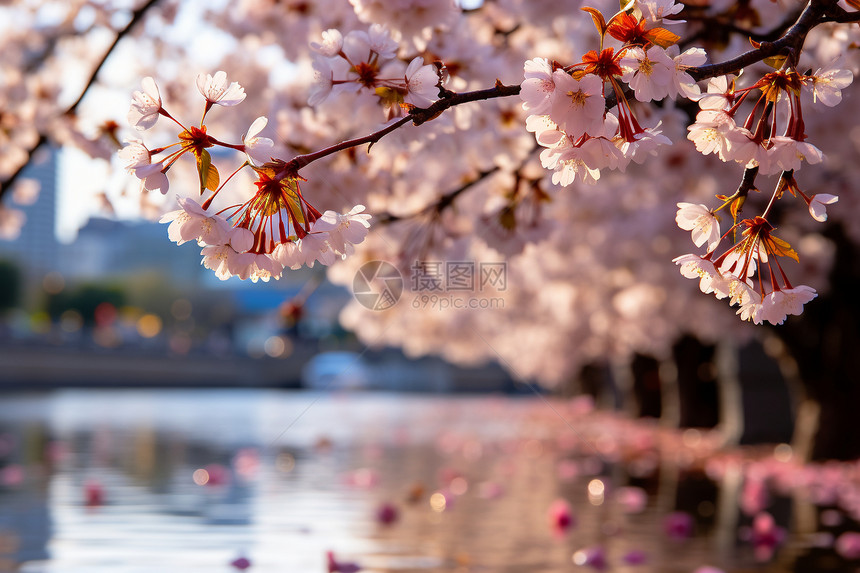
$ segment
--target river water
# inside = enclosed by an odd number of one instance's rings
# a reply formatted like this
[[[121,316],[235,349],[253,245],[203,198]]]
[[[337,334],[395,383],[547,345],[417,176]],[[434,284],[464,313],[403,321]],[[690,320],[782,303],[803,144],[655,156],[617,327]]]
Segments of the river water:
[[[729,571],[857,571],[858,560],[838,555],[831,546],[836,537],[855,523],[839,495],[810,498],[809,487],[785,486],[785,475],[793,475],[788,445],[730,454],[717,448],[717,436],[699,431],[665,432],[653,423],[636,423],[590,410],[587,401],[550,400],[540,397],[456,396],[249,390],[73,390],[36,394],[16,394],[0,397],[0,571],[71,573],[234,572],[247,565],[252,572],[324,572],[339,568],[328,563],[328,551],[345,571],[352,564],[376,572],[526,572],[596,571],[690,573],[705,565]],[[843,465],[833,487],[850,487]]]

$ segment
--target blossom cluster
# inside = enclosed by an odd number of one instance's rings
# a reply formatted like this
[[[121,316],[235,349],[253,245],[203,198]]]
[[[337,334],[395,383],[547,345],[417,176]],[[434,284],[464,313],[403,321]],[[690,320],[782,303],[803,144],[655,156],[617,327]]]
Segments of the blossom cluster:
[[[311,48],[318,54],[314,60],[315,80],[308,99],[308,104],[314,106],[324,101],[332,94],[367,90],[375,93],[386,110],[389,119],[401,115],[404,109],[428,107],[438,97],[440,78],[434,65],[425,65],[422,56],[416,56],[407,64],[397,58],[398,43],[393,39],[385,26],[373,24],[368,31],[354,30],[344,36],[338,29],[330,29],[323,32],[321,42],[311,42]]]
[[[670,0],[637,0],[627,12],[619,12],[606,23],[601,13],[592,8],[583,8],[591,13],[600,36],[601,50],[585,53],[582,62],[567,66],[541,57],[525,62],[525,79],[521,87],[522,106],[529,114],[525,125],[543,148],[540,159],[544,167],[553,171],[552,182],[566,187],[576,180],[592,184],[599,180],[601,168],[624,170],[631,162],[642,163],[662,145],[670,145],[671,141],[663,134],[659,123],[651,127],[642,127],[627,98],[622,82],[632,89],[636,100],[642,102],[698,96],[701,90],[686,70],[706,62],[705,50],[693,48],[681,53],[676,43],[680,38],[662,26],[674,22],[666,17],[680,12],[682,6]],[[606,84],[611,87],[617,102],[617,113],[606,112]],[[622,44],[617,47],[603,47],[608,35]]]
[[[853,73],[834,64],[809,75],[802,75],[792,68],[777,70],[766,74],[751,86],[736,90],[734,78],[722,76],[711,79],[705,94],[698,98],[700,111],[689,129],[688,139],[695,143],[697,150],[705,155],[715,154],[723,161],[735,161],[749,167],[757,167],[760,174],[765,175],[800,169],[803,161],[812,164],[821,163],[824,155],[816,146],[806,141],[805,125],[803,119],[801,94],[811,95],[814,102],[833,107],[841,101],[841,91],[853,81]],[[736,118],[743,102],[755,90],[761,90],[761,95],[742,125],[738,125]],[[779,118],[785,118],[783,128],[779,129]]]
[[[736,88],[736,77],[720,76],[711,79],[704,94],[688,70],[704,65],[708,55],[698,47],[681,52],[676,43],[681,39],[663,26],[679,22],[667,17],[679,13],[683,7],[669,0],[637,0],[607,21],[597,9],[586,7],[600,35],[600,51],[587,52],[580,63],[566,65],[540,57],[527,61],[520,96],[527,113],[526,126],[543,149],[540,156],[543,167],[552,171],[552,183],[566,187],[577,180],[593,185],[604,168],[624,171],[631,162],[641,163],[661,145],[672,144],[659,127],[643,128],[636,117],[623,83],[639,102],[684,98],[697,102],[700,110],[687,135],[702,155],[715,154],[724,162],[735,161],[745,166],[752,177],[781,173],[780,181],[764,215],[736,221],[752,183],[731,196],[716,195],[733,216],[734,226],[722,236],[717,217],[705,206],[680,201],[676,221],[682,229],[691,231],[696,247],[708,243],[707,255],[686,254],[674,260],[685,277],[700,279],[700,290],[740,306],[737,314],[756,323],[781,324],[789,314],[801,314],[803,305],[817,295],[808,285],[793,287],[779,262],[779,257],[799,258],[789,244],[773,235],[774,225],[767,219],[774,202],[788,192],[803,199],[814,219],[826,219],[825,206],[838,200],[833,194],[806,195],[799,188],[793,174],[805,162],[813,164],[823,161],[823,152],[807,140],[802,108],[802,98],[830,107],[841,102],[841,91],[853,81],[853,74],[837,62],[814,73],[801,74],[786,56],[767,62],[776,68],[745,88]],[[716,250],[722,240],[740,230],[742,238],[717,257]],[[742,124],[736,120],[745,101],[755,92],[760,94]],[[611,87],[616,103],[607,107],[606,85]],[[608,37],[621,43],[618,47],[605,47]]]
[[[705,206],[685,202],[679,203],[676,221],[680,228],[691,231],[693,240],[698,248],[707,243],[707,255],[686,254],[674,259],[684,277],[700,279],[700,290],[740,306],[736,313],[742,318],[757,323],[782,324],[788,315],[800,315],[805,304],[817,296],[815,289],[805,285],[793,286],[779,262],[779,256],[799,260],[798,254],[788,243],[773,234],[774,227],[768,218],[774,203],[788,192],[803,199],[812,218],[820,222],[827,219],[826,206],[839,200],[832,194],[806,195],[798,186],[793,174],[805,162],[813,164],[823,161],[823,153],[806,139],[801,97],[804,93],[815,102],[832,108],[841,101],[841,91],[853,81],[853,73],[835,64],[803,76],[788,64],[768,73],[749,87],[736,90],[735,79],[724,76],[713,78],[709,83],[707,92],[698,98],[700,110],[687,135],[702,155],[715,154],[722,160],[740,162],[753,175],[781,173],[778,184],[764,213],[760,216],[740,220],[722,237],[716,215]],[[717,210],[728,208],[735,220],[746,199],[747,189],[743,188],[731,196],[716,195],[723,202]],[[755,90],[762,92],[742,126],[737,125],[735,117],[743,102]],[[719,256],[716,252],[721,240],[741,228],[741,239]],[[753,278],[758,268],[757,286]]]
[[[165,110],[157,84],[149,76],[142,81],[142,90],[134,93],[128,117],[129,123],[138,130],[149,129],[163,116],[171,120],[182,129],[175,143],[151,150],[139,139],[129,139],[119,154],[127,163],[127,169],[141,180],[141,189],[167,192],[169,184],[167,173],[180,157],[189,153],[196,158],[200,195],[212,191],[201,203],[190,197],[177,197],[179,209],[165,214],[159,222],[169,223],[168,237],[179,245],[194,240],[202,249],[202,264],[223,280],[234,276],[252,281],[278,279],[286,268],[297,269],[305,265],[313,267],[316,262],[327,265],[352,253],[355,244],[362,242],[368,231],[370,215],[363,213],[365,206],[357,205],[344,214],[329,210],[321,213],[304,197],[299,185],[301,177],[284,162],[270,156],[275,142],[261,135],[268,122],[264,116],[256,119],[242,138],[242,144],[232,144],[219,141],[207,133],[205,117],[214,106],[233,107],[245,99],[244,89],[236,82],[228,83],[226,72],[220,71],[213,76],[200,74],[197,78],[198,90],[205,100],[203,115],[199,126],[186,127]],[[215,211],[211,204],[227,182],[242,169],[246,167],[253,171],[255,189],[246,200]],[[246,154],[246,161],[223,182],[208,150],[216,145]]]
[[[680,228],[690,231],[694,243],[698,248],[707,243],[706,255],[686,254],[674,259],[684,277],[699,280],[700,290],[706,294],[713,293],[717,299],[728,299],[729,304],[739,306],[736,313],[743,319],[759,324],[766,322],[776,325],[784,322],[788,315],[800,315],[805,304],[817,296],[815,289],[806,285],[793,286],[779,262],[779,256],[798,260],[798,256],[788,243],[773,234],[774,229],[765,217],[758,216],[742,220],[722,236],[716,215],[704,205],[680,202],[675,220]],[[798,188],[797,192],[807,201],[810,213],[818,221],[826,221],[826,205],[837,202],[838,198],[828,194],[819,194],[807,199]],[[738,228],[742,229],[741,239],[718,256],[717,251],[722,240]]]

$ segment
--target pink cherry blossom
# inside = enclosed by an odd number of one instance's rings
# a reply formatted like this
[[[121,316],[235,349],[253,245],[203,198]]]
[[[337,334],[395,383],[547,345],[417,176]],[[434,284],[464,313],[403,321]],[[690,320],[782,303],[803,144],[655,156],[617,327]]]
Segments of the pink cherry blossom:
[[[837,202],[839,198],[835,195],[822,193],[811,196],[809,203],[808,208],[810,214],[815,221],[823,222],[827,220],[826,206]]]
[[[535,115],[540,115],[549,113],[555,86],[552,67],[546,58],[535,58],[524,63],[525,79],[521,85],[520,97],[523,101],[522,108]]]
[[[404,97],[405,102],[420,108],[424,108],[429,107],[438,96],[438,90],[437,86],[439,78],[433,65],[424,65],[424,60],[420,57],[416,57],[411,61],[406,70],[405,77],[407,88],[407,93]]]
[[[571,75],[561,70],[556,70],[552,76],[555,87],[552,98],[549,116],[561,129],[572,137],[577,138],[586,133],[597,133],[602,131],[605,105],[605,100],[602,94],[603,82],[598,76],[588,75],[579,80],[574,79]]]
[[[647,51],[640,47],[628,49],[620,64],[625,72],[621,79],[627,82],[634,91],[637,100],[644,102],[663,99],[669,95],[669,89],[672,83],[676,64],[669,57],[664,49],[658,46],[651,46]]]

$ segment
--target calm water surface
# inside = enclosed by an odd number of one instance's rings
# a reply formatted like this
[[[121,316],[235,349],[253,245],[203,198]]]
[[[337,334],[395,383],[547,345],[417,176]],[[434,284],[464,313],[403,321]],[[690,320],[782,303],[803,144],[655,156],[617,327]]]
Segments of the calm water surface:
[[[575,552],[599,547],[605,552],[606,570],[625,572],[690,572],[705,564],[732,571],[854,570],[851,564],[832,555],[810,570],[798,564],[821,544],[819,537],[798,533],[798,508],[787,498],[771,497],[768,509],[789,532],[771,557],[758,559],[739,533],[751,521],[737,510],[739,489],[724,479],[718,484],[691,468],[680,469],[654,456],[628,455],[616,446],[613,432],[630,432],[609,423],[578,427],[577,410],[536,398],[431,396],[358,393],[346,394],[264,391],[64,391],[35,395],[4,395],[0,400],[0,571],[71,573],[231,572],[235,558],[247,557],[252,572],[326,572],[328,550],[341,561],[358,563],[366,572],[548,572],[600,570],[600,563],[576,565]],[[692,529],[673,538],[663,533],[666,518],[679,509],[692,516]],[[560,527],[550,508],[564,499],[571,506],[569,528]],[[644,504],[620,496],[624,486],[636,486]]]

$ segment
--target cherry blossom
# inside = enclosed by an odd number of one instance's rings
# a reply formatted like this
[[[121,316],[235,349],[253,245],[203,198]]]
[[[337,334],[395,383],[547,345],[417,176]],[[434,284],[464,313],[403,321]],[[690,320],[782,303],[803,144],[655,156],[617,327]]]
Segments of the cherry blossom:
[[[141,188],[147,190],[159,190],[162,194],[166,194],[169,184],[168,178],[163,171],[164,167],[161,162],[151,163],[152,155],[150,150],[145,146],[141,140],[129,139],[126,146],[119,151],[118,155],[127,162],[126,169],[141,180]]]
[[[439,81],[438,75],[432,65],[424,65],[423,58],[417,56],[409,64],[405,73],[405,78],[407,89],[407,93],[404,97],[405,102],[421,108],[427,107],[431,105],[438,95],[437,85]]]
[[[811,196],[808,207],[810,215],[817,221],[822,222],[827,220],[826,206],[837,202],[839,197],[831,194],[822,193]]]
[[[588,75],[580,80],[575,79],[570,75],[558,69],[552,76],[555,88],[553,93],[549,116],[564,131],[573,137],[579,137],[586,133],[597,133],[602,131],[605,102],[602,94],[603,82],[596,76]]]
[[[622,78],[634,91],[636,99],[643,102],[663,99],[669,95],[669,89],[672,83],[676,66],[664,49],[658,46],[652,46],[647,51],[640,47],[633,47],[626,52],[620,63],[621,67],[625,72]]]
[[[853,73],[849,70],[844,68],[841,58],[829,66],[824,68],[819,68],[816,72],[812,74],[812,89],[814,101],[819,101],[826,106],[833,107],[839,104],[842,99],[842,90],[850,85],[853,81]]]
[[[680,272],[685,278],[700,279],[699,289],[706,294],[712,293],[716,290],[727,292],[729,289],[726,278],[719,272],[711,261],[694,254],[687,254],[674,258],[673,262],[680,267]]]
[[[674,66],[672,76],[672,84],[669,90],[669,97],[674,99],[678,96],[694,99],[701,94],[701,90],[699,86],[689,73],[688,70],[705,64],[707,60],[707,53],[701,48],[690,48],[682,53],[678,53],[679,49],[676,44],[666,49],[667,55],[673,59]]]
[[[663,24],[682,24],[685,20],[663,19],[680,13],[683,9],[684,5],[680,3],[676,4],[673,0],[635,0],[636,9],[640,11],[644,20],[648,23],[650,27]]]
[[[143,130],[151,128],[156,122],[162,107],[162,102],[159,90],[157,85],[153,78],[149,77],[145,77],[142,81],[142,86],[143,90],[134,92],[130,110],[129,111],[127,117],[129,124],[139,130]]]
[[[264,163],[272,159],[271,154],[274,143],[271,139],[258,135],[264,130],[268,123],[268,118],[261,116],[254,121],[243,138],[244,149],[250,160],[256,163]]]
[[[535,58],[524,63],[525,79],[521,85],[520,97],[523,101],[522,105],[523,109],[531,112],[533,117],[549,113],[555,86],[552,67],[546,58]]]
[[[325,57],[333,57],[338,55],[343,49],[343,35],[338,29],[330,29],[322,32],[322,43],[311,42],[310,47]]]
[[[684,230],[692,231],[692,238],[695,245],[699,247],[708,242],[708,250],[712,250],[719,243],[721,234],[719,223],[715,216],[705,205],[681,202],[677,204],[678,210],[676,216],[676,221],[679,227]]]
[[[193,199],[185,197],[177,197],[181,209],[167,213],[160,218],[159,223],[170,223],[168,230],[168,237],[179,245],[192,240],[196,241],[202,246],[206,245],[215,246],[224,244],[227,240],[230,227],[225,219],[217,215],[212,215],[205,210]]]
[[[363,212],[366,208],[362,205],[357,205],[347,213],[340,214],[330,210],[323,213],[313,226],[313,231],[323,231],[328,233],[328,244],[337,252],[343,254],[351,254],[353,245],[363,242],[369,230],[371,215]]]
[[[817,294],[813,288],[805,285],[801,285],[797,287],[775,290],[763,298],[762,304],[761,315],[762,320],[775,325],[782,324],[788,315],[800,315],[805,304],[815,298]]]
[[[207,74],[199,74],[197,77],[197,87],[200,92],[206,99],[209,104],[215,104],[223,106],[234,106],[244,101],[246,95],[243,88],[236,82],[233,82],[228,85],[227,74],[223,71],[218,71],[214,76]]]

